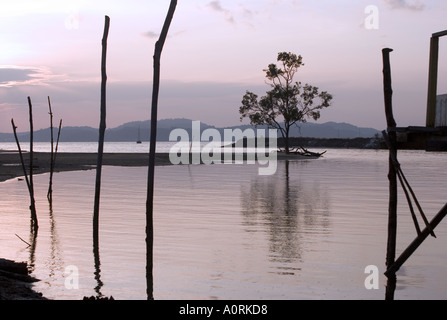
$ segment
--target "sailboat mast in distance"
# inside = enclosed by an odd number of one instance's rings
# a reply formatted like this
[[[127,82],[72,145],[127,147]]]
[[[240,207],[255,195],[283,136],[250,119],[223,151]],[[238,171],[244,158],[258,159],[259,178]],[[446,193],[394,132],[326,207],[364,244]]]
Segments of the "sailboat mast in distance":
[[[142,143],[140,135],[140,127],[138,127],[138,137],[136,142],[137,144],[141,144]]]

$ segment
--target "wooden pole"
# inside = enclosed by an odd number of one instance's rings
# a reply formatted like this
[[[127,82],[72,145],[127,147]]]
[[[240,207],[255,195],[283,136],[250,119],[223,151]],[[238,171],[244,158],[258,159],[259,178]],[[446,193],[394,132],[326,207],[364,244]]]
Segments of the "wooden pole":
[[[438,75],[438,66],[439,44],[439,37],[433,35],[430,40],[430,47],[429,68],[428,89],[427,98],[427,102],[426,127],[435,127],[436,109],[437,81]]]
[[[154,70],[153,79],[152,104],[151,111],[151,124],[150,147],[149,156],[148,179],[147,190],[146,213],[146,245],[147,249],[146,256],[147,300],[153,300],[153,205],[154,183],[154,172],[156,145],[157,123],[157,115],[160,73],[160,64],[161,54],[174,13],[177,4],[177,0],[171,0],[170,5],[159,39],[156,43],[153,59],[153,66]]]
[[[392,152],[390,152],[391,159],[400,182],[408,202],[410,210],[416,229],[417,233],[420,234],[420,230],[414,210],[412,204],[411,197],[412,197],[426,226],[426,227],[430,229],[430,226],[428,220],[425,215],[419,202],[411,186],[405,176],[397,159],[397,155]],[[386,131],[382,132],[385,141],[389,149],[391,150],[389,137]],[[436,238],[434,231],[431,231],[431,235]]]
[[[30,185],[27,172],[26,169],[23,157],[23,155],[17,135],[17,131],[16,133],[17,125],[16,127],[13,119],[11,119],[11,122],[15,139],[18,149],[22,167],[24,174],[28,190],[30,189]]]
[[[54,148],[53,127],[53,115],[51,106],[50,97],[48,96],[49,111],[50,119],[50,133],[51,141],[50,162],[50,170],[49,185],[47,194],[47,198],[51,203],[52,201],[52,182],[54,167]]]
[[[53,152],[53,147],[52,145],[51,162],[50,175],[49,190],[47,196],[48,199],[51,207],[52,203],[52,185],[54,169],[56,165],[56,159],[60,137],[62,124],[62,119],[60,119],[60,120],[57,137],[55,150]]]
[[[393,264],[395,259],[397,227],[397,173],[393,161],[393,155],[397,155],[396,130],[396,123],[394,119],[392,105],[392,94],[391,71],[389,55],[393,50],[389,48],[382,49],[383,65],[383,79],[384,95],[385,113],[387,122],[389,142],[389,170],[388,174],[389,186],[389,197],[388,220],[388,234],[387,245],[386,264],[387,268]],[[386,289],[386,300],[393,300],[396,282],[395,274],[389,274]]]
[[[58,150],[58,146],[60,138],[61,131],[62,125],[62,119],[60,119],[59,127],[58,129],[58,133],[57,137],[55,150],[54,155],[53,164],[55,167],[56,163],[56,158]]]
[[[37,232],[38,228],[38,222],[36,210],[35,205],[34,193],[33,174],[33,159],[34,155],[33,154],[33,122],[32,105],[30,97],[28,97],[29,112],[30,132],[30,150],[29,157],[30,155],[29,164],[29,177],[30,189],[29,189],[31,201],[30,207],[32,224],[34,231]]]
[[[424,229],[402,253],[394,263],[388,267],[385,273],[387,277],[396,273],[407,259],[409,258],[420,245],[433,231],[436,227],[447,214],[447,203],[438,213],[431,221],[428,226]]]
[[[99,135],[98,150],[98,154],[96,172],[95,199],[94,205],[93,226],[93,232],[94,246],[99,244],[99,208],[100,198],[101,180],[102,166],[103,152],[104,140],[106,125],[106,84],[107,80],[106,67],[107,39],[109,30],[110,18],[107,16],[105,16],[105,23],[103,36],[102,41],[102,50],[101,73],[101,103],[100,110],[101,114],[100,118]]]

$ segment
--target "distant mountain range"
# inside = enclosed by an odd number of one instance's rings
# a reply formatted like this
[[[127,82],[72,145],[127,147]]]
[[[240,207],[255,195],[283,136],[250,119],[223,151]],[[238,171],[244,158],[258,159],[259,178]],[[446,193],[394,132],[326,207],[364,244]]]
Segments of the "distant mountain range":
[[[372,137],[381,131],[373,128],[358,127],[347,123],[326,122],[321,124],[315,123],[301,123],[291,129],[290,137],[329,138],[355,138],[360,137],[367,138]],[[137,121],[129,122],[114,128],[106,129],[105,137],[105,141],[115,142],[136,141],[139,136],[142,141],[149,141],[150,133],[150,120],[145,121]],[[60,139],[61,142],[93,142],[98,141],[99,130],[95,128],[83,126],[79,127],[67,126],[69,127],[62,127]],[[172,130],[178,128],[185,129],[189,134],[191,131],[192,119],[169,119],[159,120],[157,126],[157,141],[169,141],[169,136]],[[50,141],[50,128],[34,131],[34,142],[46,142]],[[218,129],[223,138],[224,129],[239,129],[244,130],[248,128],[255,128],[254,126],[246,125],[218,128],[201,122],[201,131],[211,128]],[[0,142],[15,142],[13,133],[0,133]],[[29,141],[29,131],[28,132],[18,133],[19,141]],[[57,136],[57,128],[54,128],[54,140]],[[267,126],[257,126],[258,129],[267,129]]]

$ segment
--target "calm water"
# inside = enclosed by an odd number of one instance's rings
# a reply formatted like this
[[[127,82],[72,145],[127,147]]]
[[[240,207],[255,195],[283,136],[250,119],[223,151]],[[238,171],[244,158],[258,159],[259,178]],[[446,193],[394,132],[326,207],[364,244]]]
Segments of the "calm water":
[[[318,160],[279,162],[276,175],[259,177],[257,165],[201,165],[156,167],[155,209],[154,295],[156,299],[383,299],[386,283],[383,275],[385,259],[388,190],[387,171],[387,152],[370,150],[329,150],[326,157]],[[28,261],[33,265],[33,274],[43,280],[35,285],[47,297],[58,299],[79,299],[86,295],[112,295],[117,299],[146,299],[145,256],[145,234],[146,168],[104,167],[100,215],[100,271],[95,269],[91,232],[95,171],[55,173],[52,211],[46,199],[48,173],[35,177],[37,207],[40,227],[34,247],[27,247],[15,234],[30,242],[28,199],[25,182],[14,179],[0,184],[0,257]],[[443,221],[436,230],[437,239],[429,238],[398,272],[396,299],[447,299],[447,276],[445,242],[447,238],[447,221]],[[443,169],[446,154],[402,151],[398,154],[403,168],[430,220],[444,204],[447,173]],[[398,254],[402,251],[416,235],[404,196],[400,193],[399,204]],[[381,273],[378,290],[367,290],[364,285],[367,265],[376,265]],[[79,289],[65,289],[65,268],[72,265],[79,269]]]
[[[135,142],[104,142],[104,153],[149,153],[149,142],[142,142],[140,145]],[[61,142],[58,146],[58,152],[69,152],[92,153],[96,153],[98,150],[98,142]],[[187,142],[157,142],[156,151],[160,153],[168,153],[172,147],[178,144],[184,148],[185,152],[188,152],[190,148],[190,144]],[[48,142],[34,142],[33,149],[36,152],[51,152],[51,144]],[[213,146],[212,147],[220,151],[227,149],[222,149],[221,146],[230,144],[233,142],[200,142],[201,148]],[[0,142],[0,150],[10,151],[13,150],[17,150],[17,144],[14,142]],[[25,151],[29,151],[29,142],[21,142],[21,149]],[[252,150],[256,153],[256,149],[244,149],[248,151]],[[235,148],[236,151],[240,150],[243,151],[243,148]],[[197,147],[191,151],[200,151]],[[232,151],[231,149],[227,151]]]

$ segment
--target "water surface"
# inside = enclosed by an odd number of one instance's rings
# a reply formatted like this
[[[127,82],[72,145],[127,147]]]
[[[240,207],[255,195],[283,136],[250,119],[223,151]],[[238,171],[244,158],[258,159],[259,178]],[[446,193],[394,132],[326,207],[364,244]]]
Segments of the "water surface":
[[[256,165],[223,164],[156,167],[154,218],[155,239],[154,266],[154,295],[156,299],[383,299],[386,282],[384,275],[388,197],[387,152],[371,150],[330,150],[323,159],[304,161],[279,161],[276,175],[260,176]],[[34,246],[28,248],[15,234],[30,242],[28,199],[25,183],[16,179],[1,183],[0,256],[7,258],[27,261],[33,265],[33,274],[43,280],[35,285],[45,296],[56,299],[77,299],[92,295],[112,295],[117,299],[146,299],[145,256],[145,213],[147,169],[142,167],[104,167],[100,213],[100,266],[96,269],[92,245],[92,218],[95,171],[55,173],[53,201],[51,211],[46,197],[48,174],[35,176],[37,208],[40,228]],[[446,221],[436,228],[437,239],[429,238],[398,272],[396,299],[447,299],[447,255],[443,244],[447,236]],[[445,203],[446,173],[442,170],[445,154],[402,150],[399,155],[403,168],[430,220]],[[399,204],[398,255],[416,235],[404,196],[400,193]],[[376,265],[381,273],[379,290],[367,290],[364,285],[367,265]],[[66,289],[64,268],[74,265],[79,269],[79,289]]]

